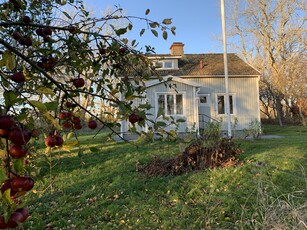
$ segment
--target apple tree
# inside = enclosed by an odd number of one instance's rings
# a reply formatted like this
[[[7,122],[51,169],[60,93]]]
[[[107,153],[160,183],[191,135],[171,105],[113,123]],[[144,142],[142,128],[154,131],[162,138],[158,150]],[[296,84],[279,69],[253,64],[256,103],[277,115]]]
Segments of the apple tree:
[[[154,68],[147,60],[142,52],[136,50],[137,41],[127,39],[125,35],[133,29],[133,22],[138,21],[143,22],[145,28],[140,31],[140,35],[149,30],[155,37],[161,33],[163,38],[167,40],[168,32],[175,34],[175,27],[170,27],[172,19],[164,19],[160,22],[150,20],[147,16],[151,11],[146,10],[144,17],[128,17],[120,13],[121,9],[117,8],[109,14],[101,17],[92,17],[90,13],[84,6],[81,0],[8,0],[0,4],[0,137],[1,141],[0,146],[0,176],[1,192],[0,229],[17,227],[28,218],[29,214],[22,202],[25,196],[33,187],[35,183],[30,173],[31,169],[27,163],[27,157],[34,152],[33,143],[40,135],[44,135],[44,140],[47,152],[53,149],[61,148],[70,134],[86,126],[92,130],[98,127],[106,127],[116,134],[119,123],[105,121],[92,110],[93,103],[84,107],[78,97],[90,97],[97,101],[102,101],[116,108],[116,113],[112,115],[119,119],[127,119],[133,124],[143,125],[146,121],[145,114],[150,105],[142,104],[133,108],[131,101],[142,96],[145,90],[145,81],[155,73]],[[113,25],[118,20],[126,20],[126,25],[120,28]],[[108,34],[103,33],[105,26],[112,28],[114,33]],[[73,16],[67,13],[71,9],[78,13]],[[147,46],[147,51],[152,51],[151,47]],[[86,122],[85,115],[89,118]]]

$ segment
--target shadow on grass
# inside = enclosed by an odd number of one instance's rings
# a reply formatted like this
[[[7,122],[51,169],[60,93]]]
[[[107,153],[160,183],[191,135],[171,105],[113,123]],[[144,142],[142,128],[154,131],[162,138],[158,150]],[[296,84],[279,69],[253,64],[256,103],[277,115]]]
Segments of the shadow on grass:
[[[80,157],[75,153],[69,156],[65,153],[53,170],[55,179],[54,190],[52,194],[48,192],[38,199],[32,200],[33,221],[39,230],[48,226],[66,229],[74,229],[73,224],[82,229],[96,228],[101,229],[156,229],[160,228],[191,229],[205,229],[209,226],[215,229],[233,229],[235,222],[241,218],[242,207],[254,202],[254,194],[257,181],[260,177],[273,182],[284,192],[292,191],[303,187],[304,177],[295,167],[301,163],[303,168],[307,168],[306,164],[302,162],[306,159],[305,149],[307,145],[299,135],[295,139],[271,140],[239,141],[244,152],[239,158],[245,163],[235,168],[215,169],[202,172],[195,172],[178,176],[157,177],[149,178],[136,172],[135,162],[147,163],[155,154],[167,158],[180,154],[179,149],[175,143],[170,144],[159,142],[149,144],[139,143],[139,148],[123,143],[101,143],[102,152],[86,152]],[[26,222],[26,228],[32,224]],[[46,177],[48,171],[43,173]]]

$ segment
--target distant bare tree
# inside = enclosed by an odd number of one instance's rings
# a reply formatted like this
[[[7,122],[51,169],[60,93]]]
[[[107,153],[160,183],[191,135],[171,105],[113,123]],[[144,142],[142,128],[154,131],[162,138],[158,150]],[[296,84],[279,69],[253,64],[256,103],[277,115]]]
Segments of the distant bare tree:
[[[300,0],[235,0],[229,2],[228,9],[228,25],[230,40],[236,51],[250,64],[259,70],[262,75],[262,86],[260,95],[271,94],[274,100],[274,106],[280,126],[282,126],[284,117],[283,102],[288,102],[289,99],[293,100],[302,96],[304,91],[303,87],[306,83],[306,69],[302,68],[306,63],[306,1]]]

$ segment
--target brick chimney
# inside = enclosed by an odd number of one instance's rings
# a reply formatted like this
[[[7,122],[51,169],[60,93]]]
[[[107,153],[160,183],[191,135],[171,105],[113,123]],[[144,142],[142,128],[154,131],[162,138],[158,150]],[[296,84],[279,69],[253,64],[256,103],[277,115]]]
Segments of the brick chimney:
[[[184,44],[181,42],[173,42],[173,43],[170,48],[170,54],[173,55],[179,55],[183,56],[184,54]]]

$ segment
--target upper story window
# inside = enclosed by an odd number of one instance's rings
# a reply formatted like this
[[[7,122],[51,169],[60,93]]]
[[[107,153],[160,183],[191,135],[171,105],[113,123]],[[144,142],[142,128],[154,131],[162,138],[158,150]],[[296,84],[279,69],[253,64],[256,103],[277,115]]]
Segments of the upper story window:
[[[158,60],[160,61],[156,61],[155,60],[154,65],[157,69],[174,69],[175,67],[175,65],[174,60]]]

